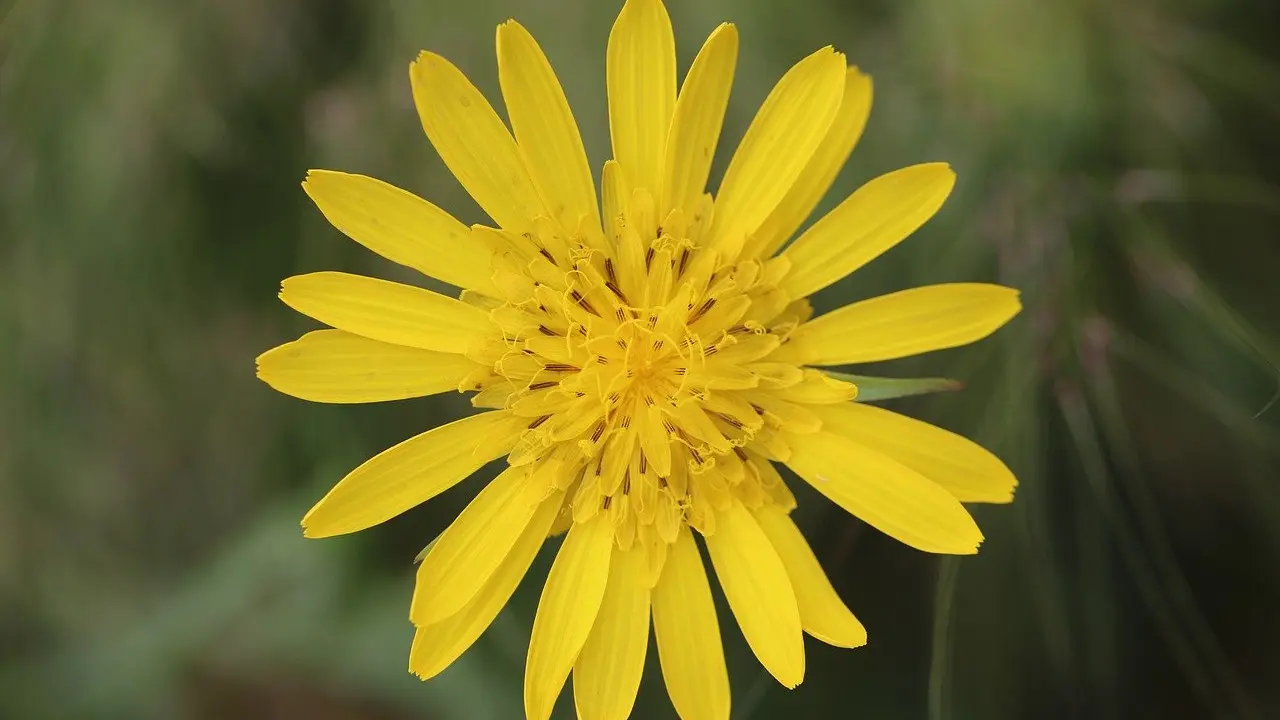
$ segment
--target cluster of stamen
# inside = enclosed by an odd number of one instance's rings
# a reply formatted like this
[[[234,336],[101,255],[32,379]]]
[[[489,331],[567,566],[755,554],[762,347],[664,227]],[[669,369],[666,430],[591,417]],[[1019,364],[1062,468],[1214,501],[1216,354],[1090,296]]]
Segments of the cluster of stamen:
[[[509,410],[522,424],[508,463],[529,469],[530,484],[541,492],[569,492],[566,516],[579,523],[603,511],[612,517],[617,545],[674,542],[681,523],[714,533],[714,510],[736,499],[749,505],[793,502],[768,459],[785,459],[786,448],[778,432],[782,424],[795,424],[797,408],[779,400],[770,390],[792,386],[805,379],[800,367],[766,361],[793,328],[807,317],[807,303],[793,303],[776,287],[785,263],[736,258],[737,253],[699,245],[712,208],[708,196],[701,212],[686,221],[680,210],[672,210],[661,224],[652,221],[652,199],[638,190],[628,211],[606,219],[604,238],[580,231],[567,234],[560,223],[541,217],[529,233],[475,227],[475,240],[489,244],[498,259],[493,278],[500,301],[464,296],[487,310],[500,333],[469,354],[488,369],[467,380],[476,406]]]

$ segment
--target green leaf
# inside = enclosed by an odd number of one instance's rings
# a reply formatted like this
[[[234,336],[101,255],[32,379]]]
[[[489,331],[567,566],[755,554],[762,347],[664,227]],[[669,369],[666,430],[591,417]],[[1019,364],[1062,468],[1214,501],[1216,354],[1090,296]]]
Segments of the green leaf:
[[[416,565],[421,563],[422,561],[431,550],[439,539],[439,534],[434,539],[423,548],[415,557],[413,563]]]
[[[869,402],[946,391],[954,391],[964,388],[964,382],[946,378],[888,378],[856,375],[831,371],[827,371],[828,375],[836,379],[855,384],[858,389],[857,402]]]

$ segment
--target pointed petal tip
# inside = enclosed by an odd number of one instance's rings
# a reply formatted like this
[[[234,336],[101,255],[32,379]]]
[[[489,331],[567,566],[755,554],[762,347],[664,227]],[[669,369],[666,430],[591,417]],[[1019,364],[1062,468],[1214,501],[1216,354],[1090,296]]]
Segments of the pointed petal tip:
[[[305,514],[300,523],[303,537],[307,539],[321,539],[335,536],[345,533],[339,532],[333,532],[331,528],[326,528],[323,523],[317,523],[317,514],[322,509],[323,498]]]
[[[983,499],[981,502],[992,504],[1010,504],[1016,499],[1016,491],[1019,484],[1016,476],[1009,472],[1007,478],[1007,491],[998,494],[994,493],[989,499]]]
[[[308,168],[300,184],[310,197],[312,190],[318,184],[325,183],[330,180],[337,180],[343,177],[351,177],[350,175],[341,171],[319,168]]]
[[[1003,325],[1022,312],[1023,308],[1023,304],[1020,297],[1022,293],[1020,289],[1003,286],[996,286],[1003,290],[1010,304],[1009,310],[1004,320],[1000,325]]]
[[[524,29],[514,18],[510,17],[496,25],[496,36],[499,42],[504,34],[509,34],[513,32],[517,32]]]
[[[736,25],[731,22],[723,22],[714,29],[710,35],[710,38],[714,38],[723,33],[730,37],[736,42],[738,33]]]
[[[856,649],[868,645],[868,633],[859,621],[857,624],[856,632],[847,637],[841,638],[816,638],[825,643],[846,649]]]
[[[288,345],[290,343],[286,343],[279,346],[266,350],[254,358],[255,372],[256,376],[260,379],[262,379],[262,366],[265,359],[274,352]]]
[[[909,172],[913,170],[918,171],[938,172],[946,176],[947,194],[953,189],[957,178],[957,173],[949,161],[931,161],[905,167],[893,172],[898,173]]]
[[[312,506],[303,517],[300,522],[300,527],[302,531],[303,537],[310,539],[324,537],[325,535],[317,531],[315,520],[315,516],[320,508],[321,501]]]
[[[777,682],[788,690],[793,690],[803,683],[805,678],[806,670],[805,658],[803,654],[800,657],[800,661],[797,666],[784,668],[779,668],[778,674],[771,673]],[[800,637],[801,648],[803,648],[803,633]]]
[[[411,666],[408,672],[420,681],[425,682],[434,679],[445,668],[437,669],[413,669]]]
[[[420,75],[439,66],[448,64],[448,62],[443,56],[428,50],[421,50],[415,59],[410,62],[410,70],[411,82],[415,82],[419,80]]]
[[[858,622],[856,631],[846,636],[836,636],[824,634],[817,634],[810,632],[808,628],[805,629],[806,634],[828,645],[845,649],[856,649],[868,645],[868,638],[864,627]]]
[[[433,667],[428,658],[419,657],[420,633],[425,627],[414,625],[415,633],[413,644],[410,649],[407,672],[420,681],[424,682],[433,679],[445,668]]]
[[[827,45],[813,52],[801,60],[797,65],[804,63],[825,63],[830,65],[833,71],[838,66],[842,75],[847,66],[845,60],[844,54],[836,50],[833,45]]]

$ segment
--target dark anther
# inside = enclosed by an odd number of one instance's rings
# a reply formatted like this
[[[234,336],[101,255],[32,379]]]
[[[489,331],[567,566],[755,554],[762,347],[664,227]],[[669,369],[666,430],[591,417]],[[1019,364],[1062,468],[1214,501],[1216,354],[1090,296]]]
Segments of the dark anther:
[[[727,424],[737,429],[741,429],[744,425],[741,421],[729,415],[723,413],[713,412],[714,415]]]
[[[605,286],[620,300],[625,303],[628,302],[622,291],[617,284],[615,279],[611,278],[606,281]]]
[[[599,317],[599,314],[583,296],[576,290],[571,290],[570,295],[574,302],[591,314]]]
[[[693,323],[707,313],[716,303],[716,299],[712,297],[704,301],[700,307],[689,316],[687,323]]]

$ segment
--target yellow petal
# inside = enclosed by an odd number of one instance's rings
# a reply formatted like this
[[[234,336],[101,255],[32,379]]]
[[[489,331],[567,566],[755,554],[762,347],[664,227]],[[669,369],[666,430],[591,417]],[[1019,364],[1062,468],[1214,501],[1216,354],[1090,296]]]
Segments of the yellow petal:
[[[610,241],[613,247],[617,247],[621,240],[621,223],[624,219],[624,212],[627,200],[630,195],[626,188],[624,180],[621,175],[622,171],[616,160],[608,160],[602,168],[602,183],[601,192],[602,218],[605,235]]]
[[[306,514],[302,522],[306,537],[324,537],[354,532],[378,524],[426,501],[448,489],[486,463],[506,452],[517,433],[527,422],[513,423],[509,413],[498,411],[478,414],[435,428],[401,443],[371,458],[346,476]],[[492,435],[506,437],[499,450],[477,455],[476,449]]]
[[[823,404],[844,403],[858,396],[858,388],[852,383],[834,378],[821,371],[805,368],[802,373],[802,380],[798,383],[776,391],[779,397],[794,403],[811,404]]]
[[[462,355],[435,352],[381,342],[338,330],[318,330],[263,353],[256,360],[258,377],[277,391],[306,400],[331,403],[367,403],[418,397],[455,389],[466,376],[481,366]]]
[[[497,27],[497,48],[500,84],[515,137],[529,174],[546,208],[570,233],[578,228],[581,220],[588,219],[586,227],[594,239],[599,237],[600,222],[594,183],[577,125],[558,79],[538,44],[525,28],[512,19]]]
[[[576,711],[582,720],[626,720],[632,710],[643,672],[648,642],[650,605],[647,555],[641,547],[634,547],[629,551],[614,550],[610,566],[608,584],[595,623],[573,669],[573,685]]]
[[[520,535],[501,564],[464,608],[448,619],[416,630],[410,655],[409,670],[425,680],[437,675],[469,648],[491,623],[507,602],[525,575],[550,531],[563,503],[563,493],[558,493],[540,503],[536,513]]]
[[[708,38],[692,64],[679,91],[666,144],[659,215],[664,218],[672,209],[680,208],[691,215],[704,191],[721,130],[735,71],[738,48],[738,35],[735,26],[726,23],[719,26]]]
[[[653,622],[662,673],[671,700],[681,720],[728,720],[730,713],[730,689],[716,613],[704,567],[692,535],[686,527],[681,527],[676,542],[671,546],[657,584],[652,591]]]
[[[809,410],[809,406],[802,406],[782,399],[775,394],[756,392],[743,392],[742,396],[762,411],[764,416],[774,422],[781,429],[795,433],[806,433],[815,432],[821,428],[821,420]]]
[[[840,647],[852,648],[866,645],[867,631],[838,596],[803,535],[783,509],[774,504],[766,504],[754,512],[757,521],[784,564],[796,599],[804,631],[825,643]]]
[[[791,261],[791,268],[779,286],[792,297],[807,296],[837,281],[866,264],[910,235],[936,213],[951,192],[955,182],[955,174],[946,163],[930,163],[905,168],[877,177],[861,187],[804,233],[782,254]]]
[[[441,352],[463,353],[473,341],[491,327],[488,316],[477,308],[452,298],[419,288],[378,279],[338,272],[318,272],[289,278],[283,281],[280,296],[283,302],[299,312],[338,329],[383,342]]]
[[[822,141],[788,193],[755,233],[745,254],[769,257],[789,239],[812,212],[831,186],[862,134],[870,112],[872,100],[872,79],[853,66],[846,69],[845,86],[838,112]]]
[[[801,618],[787,572],[775,549],[750,512],[735,499],[728,507],[717,514],[715,533],[706,538],[707,547],[725,596],[751,648],[764,667],[785,687],[794,688],[804,680],[805,662]]]
[[[417,626],[429,625],[454,615],[471,600],[501,564],[537,510],[540,498],[530,498],[527,492],[529,469],[508,467],[484,488],[434,543],[418,568],[409,619]]]
[[[769,359],[773,361],[817,365],[837,365],[894,359],[967,344],[986,337],[1012,318],[1021,308],[1017,290],[995,285],[975,283],[954,283],[913,288],[848,305],[801,325]]]
[[[676,60],[673,31],[669,17],[661,0],[627,0],[610,32],[606,61],[610,128],[614,158],[619,162],[631,187],[645,187],[653,194],[659,192],[665,146],[676,100]]]
[[[614,535],[613,527],[604,514],[598,514],[584,523],[577,523],[572,526],[551,568],[540,599],[532,631],[526,664],[524,702],[527,717],[531,720],[547,720],[563,685],[594,624],[607,584]]]
[[[740,244],[763,223],[787,194],[825,136],[839,107],[845,83],[845,58],[828,47],[814,53],[798,63],[784,75],[766,99],[746,132],[731,161],[717,195],[709,244]]]
[[[788,434],[787,439],[792,451],[786,464],[814,488],[844,509],[874,527],[908,545],[927,552],[951,554],[974,554],[982,540],[982,534],[964,507],[947,491],[910,468],[872,449],[827,431],[810,434]]]
[[[1017,479],[999,458],[977,444],[961,436],[930,424],[870,405],[845,403],[812,409],[822,418],[826,430],[872,448],[921,474],[946,489],[961,502],[1006,503],[1012,501]]]
[[[411,66],[410,71],[414,100],[425,132],[448,168],[487,214],[503,228],[519,232],[531,231],[535,217],[546,213],[514,140],[488,102],[459,69],[440,56],[424,51]]]
[[[447,213],[413,194],[371,177],[324,170],[311,170],[303,184],[304,189],[331,224],[352,239],[386,258],[458,287],[477,290],[492,294],[491,269],[491,252],[471,240],[468,228]]]

